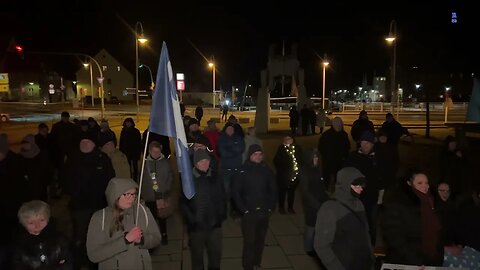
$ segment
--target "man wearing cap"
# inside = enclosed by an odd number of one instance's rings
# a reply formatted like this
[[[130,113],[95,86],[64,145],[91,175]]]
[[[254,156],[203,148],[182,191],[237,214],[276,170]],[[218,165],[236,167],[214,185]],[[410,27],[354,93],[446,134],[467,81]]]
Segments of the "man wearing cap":
[[[364,208],[359,198],[363,191],[365,184],[365,179],[363,174],[355,168],[351,167],[345,167],[338,172],[337,177],[336,189],[332,199],[322,204],[317,214],[317,219],[315,227],[315,236],[314,247],[323,265],[329,270],[369,270],[373,268],[374,260],[372,246],[370,242],[368,226]]]
[[[70,206],[72,210],[72,214],[74,227],[75,253],[76,262],[80,265],[85,265],[89,263],[86,253],[85,245],[88,226],[91,217],[94,212],[107,206],[105,195],[105,191],[109,181],[116,175],[109,157],[98,149],[95,144],[96,138],[93,137],[91,133],[84,133],[80,138],[79,146],[68,158],[65,165],[65,178],[69,181],[67,184],[68,190],[71,197]]]
[[[252,270],[261,263],[262,256],[266,234],[269,222],[270,213],[273,211],[277,201],[277,187],[274,174],[264,161],[263,150],[258,144],[254,144],[249,147],[248,155],[249,159],[244,163],[239,172],[234,179],[232,185],[232,196],[238,210],[243,215],[241,223],[243,237],[244,241],[243,252],[243,266],[245,270]]]
[[[366,181],[365,189],[360,198],[364,205],[370,229],[370,234],[372,241],[372,245],[375,245],[376,235],[377,213],[377,203],[379,200],[379,191],[384,189],[386,185],[386,181],[381,176],[381,171],[378,165],[377,156],[375,155],[374,148],[375,139],[374,134],[367,130],[363,133],[359,139],[360,143],[358,150],[351,152],[346,162],[345,166],[357,168],[365,177]]]
[[[205,269],[216,270],[220,269],[220,263],[222,255],[222,231],[221,227],[223,222],[226,218],[226,206],[225,195],[222,181],[217,177],[217,173],[210,166],[211,157],[208,151],[203,149],[199,149],[194,152],[194,158],[193,179],[196,193],[193,198],[189,200],[184,197],[182,201],[182,207],[186,220],[189,233],[192,270],[198,270]],[[204,252],[205,248],[209,259],[207,268],[204,265]]]
[[[362,110],[359,114],[358,120],[357,118],[352,125],[351,131],[351,135],[354,142],[358,143],[360,140],[360,138],[365,131],[370,131],[373,135],[375,132],[374,126],[372,122],[373,121],[370,121],[368,117],[368,113],[364,110]]]

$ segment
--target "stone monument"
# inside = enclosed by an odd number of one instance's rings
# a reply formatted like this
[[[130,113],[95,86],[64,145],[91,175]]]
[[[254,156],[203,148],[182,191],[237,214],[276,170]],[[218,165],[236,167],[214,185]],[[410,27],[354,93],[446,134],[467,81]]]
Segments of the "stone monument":
[[[286,54],[283,46],[281,55],[275,53],[276,45],[270,45],[269,50],[269,59],[267,65],[267,69],[261,70],[261,87],[258,91],[255,120],[255,128],[258,133],[268,133],[270,122],[270,97],[284,97],[293,96],[297,97],[297,109],[302,108],[304,104],[309,104],[304,83],[304,70],[300,68],[300,64],[297,58],[297,47],[294,43],[290,49],[290,53]]]

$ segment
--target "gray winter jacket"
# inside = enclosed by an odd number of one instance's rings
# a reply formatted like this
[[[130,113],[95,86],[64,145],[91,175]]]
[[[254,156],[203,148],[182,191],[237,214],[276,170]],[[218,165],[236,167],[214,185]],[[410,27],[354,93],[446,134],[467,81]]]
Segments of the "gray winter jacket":
[[[148,156],[145,162],[142,187],[141,188],[141,198],[148,202],[152,202],[158,199],[167,198],[170,194],[172,190],[173,186],[173,174],[168,159],[163,156],[155,160]],[[155,181],[152,177],[152,174],[155,174]]]
[[[140,205],[139,209],[138,226],[143,230],[143,241],[139,244],[131,243],[127,243],[125,239],[125,233],[135,226],[136,210],[137,205],[135,201],[132,207],[123,211],[123,230],[115,232],[110,237],[110,230],[112,223],[113,207],[121,195],[130,189],[134,188],[138,189],[138,185],[131,179],[113,178],[109,183],[105,193],[108,201],[109,206],[94,213],[90,221],[87,236],[87,240],[86,244],[88,257],[93,262],[99,264],[99,270],[152,270],[152,265],[151,258],[148,250],[154,248],[160,243],[161,237],[158,227],[151,213],[147,207]]]
[[[337,179],[336,190],[333,196],[334,200],[329,200],[322,204],[317,214],[317,219],[315,229],[315,233],[314,248],[325,267],[329,270],[370,270],[373,266],[373,251],[371,245],[367,220],[364,208],[362,202],[356,197],[352,195],[350,186],[354,180],[365,177],[355,168],[351,167],[347,167],[340,170],[337,175]]]

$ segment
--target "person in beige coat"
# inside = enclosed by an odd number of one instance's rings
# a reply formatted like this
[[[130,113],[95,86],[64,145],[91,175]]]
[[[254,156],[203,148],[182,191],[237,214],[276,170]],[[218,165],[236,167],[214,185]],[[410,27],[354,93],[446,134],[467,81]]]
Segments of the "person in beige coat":
[[[113,178],[110,181],[105,192],[108,203],[107,207],[94,213],[90,221],[86,243],[88,256],[91,261],[99,264],[99,270],[115,269],[122,270],[152,270],[152,264],[149,250],[159,245],[161,240],[160,232],[151,213],[147,207],[140,205],[138,209],[138,223],[134,224],[137,212],[137,198],[138,186],[132,179],[120,178]]]
[[[131,178],[130,167],[126,155],[118,149],[116,148],[115,141],[113,137],[106,137],[100,141],[99,139],[99,144],[101,151],[105,153],[110,159],[112,163],[115,172],[115,176],[121,178]]]

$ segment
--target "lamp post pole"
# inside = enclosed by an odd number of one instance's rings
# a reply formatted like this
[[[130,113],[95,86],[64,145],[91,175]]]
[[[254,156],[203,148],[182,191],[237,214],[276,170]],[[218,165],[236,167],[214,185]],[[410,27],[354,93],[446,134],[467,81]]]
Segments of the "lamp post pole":
[[[208,64],[210,65],[208,66],[212,68],[212,88],[213,86],[212,93],[212,100],[213,108],[217,107],[215,105],[216,102],[215,97],[215,80],[216,82],[215,75],[216,72],[215,67],[215,63],[211,62]]]
[[[391,20],[389,30],[389,35],[386,39],[386,41],[393,45],[393,54],[391,74],[391,78],[390,82],[391,86],[391,101],[393,105],[399,106],[398,101],[398,91],[395,86],[396,86],[396,46],[397,27],[396,22],[395,20]],[[396,103],[398,104],[393,104]]]
[[[136,55],[135,60],[136,58],[136,64],[135,69],[136,75],[135,79],[136,85],[135,89],[136,91],[136,96],[137,116],[137,123],[139,120],[139,75],[138,71],[139,67],[139,55],[138,44],[139,42],[143,44],[148,40],[144,38],[144,34],[143,27],[142,23],[137,21],[135,25],[135,51]],[[138,27],[140,27],[141,33],[140,35],[138,32]]]
[[[93,65],[89,64],[90,80],[90,86],[92,95],[91,99],[91,103],[93,109],[94,107],[94,96],[93,79],[93,73],[92,66]]]
[[[326,72],[326,68],[329,64],[329,63],[326,58],[326,53],[324,56],[324,59],[322,63],[323,67],[323,82],[322,99],[322,109],[325,110],[325,94],[326,90],[325,90]]]

